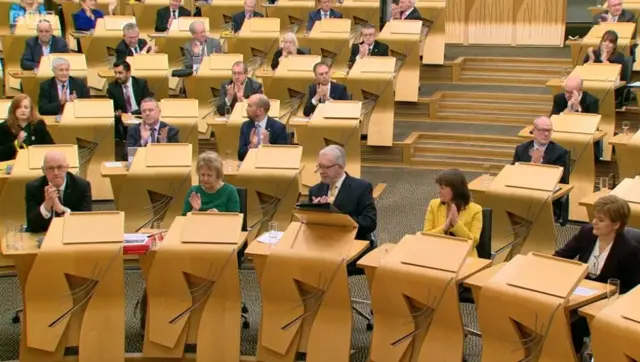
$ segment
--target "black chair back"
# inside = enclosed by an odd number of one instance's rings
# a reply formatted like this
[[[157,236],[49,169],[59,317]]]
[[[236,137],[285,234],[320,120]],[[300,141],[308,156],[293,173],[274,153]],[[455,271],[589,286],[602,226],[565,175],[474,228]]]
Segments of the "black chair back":
[[[247,228],[247,192],[246,188],[242,187],[236,187],[237,192],[238,194],[240,205],[240,213],[242,213],[243,214],[242,231],[248,231]]]
[[[479,241],[476,247],[476,250],[479,258],[491,259],[492,249],[491,243],[492,227],[492,209],[488,208],[482,208],[482,228],[481,233],[479,237]]]
[[[625,229],[625,235],[633,242],[634,242],[640,246],[640,229],[639,229],[627,227]]]

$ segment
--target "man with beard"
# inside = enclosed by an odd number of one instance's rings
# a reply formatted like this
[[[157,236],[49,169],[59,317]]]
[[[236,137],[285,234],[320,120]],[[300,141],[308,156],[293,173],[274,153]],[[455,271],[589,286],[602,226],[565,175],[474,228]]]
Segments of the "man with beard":
[[[250,96],[247,102],[247,114],[249,119],[242,124],[240,131],[238,157],[239,161],[243,161],[250,148],[257,148],[262,144],[274,144],[285,145],[289,143],[286,128],[282,123],[268,116],[270,108],[270,102],[268,98],[260,93]]]
[[[146,80],[131,76],[131,65],[126,61],[116,61],[114,64],[114,70],[115,80],[108,85],[107,94],[108,98],[112,99],[114,108],[116,139],[123,139],[126,134],[126,127],[124,127],[120,114],[132,114],[141,115],[140,103],[143,99],[154,96],[149,89]]]

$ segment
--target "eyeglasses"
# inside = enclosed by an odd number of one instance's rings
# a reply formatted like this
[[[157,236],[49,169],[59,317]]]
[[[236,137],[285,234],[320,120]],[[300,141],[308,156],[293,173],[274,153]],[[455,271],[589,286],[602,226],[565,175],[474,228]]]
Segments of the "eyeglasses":
[[[68,166],[66,165],[60,165],[56,166],[51,166],[43,167],[43,170],[46,172],[55,172],[55,171],[59,172],[63,172],[67,170]]]
[[[552,133],[553,131],[553,129],[551,128],[535,128],[536,131],[544,133]]]
[[[338,165],[337,162],[336,164],[328,165],[330,166],[320,165],[321,164],[316,165],[316,169],[315,171],[316,173],[320,171],[326,171]]]
[[[242,72],[232,72],[233,77],[234,76],[238,76],[246,74],[245,73],[241,71]]]

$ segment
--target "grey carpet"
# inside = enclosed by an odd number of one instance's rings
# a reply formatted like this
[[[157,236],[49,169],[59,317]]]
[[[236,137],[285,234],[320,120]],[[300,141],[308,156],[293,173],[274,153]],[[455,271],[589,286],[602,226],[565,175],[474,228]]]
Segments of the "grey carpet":
[[[438,194],[434,182],[437,170],[398,168],[364,167],[362,176],[374,184],[386,183],[387,187],[377,202],[378,212],[378,238],[381,243],[396,242],[406,234],[412,234],[422,229],[427,202]],[[21,293],[17,279],[13,277],[0,278],[0,312],[0,361],[14,360],[18,358],[19,326],[11,323],[13,312],[21,306]],[[242,331],[242,339],[241,350],[243,355],[255,355],[259,325],[260,299],[258,284],[255,272],[251,270],[241,270],[240,277],[243,298],[249,309],[250,328]],[[125,272],[126,294],[126,352],[141,352],[142,336],[139,326],[139,317],[134,308],[143,287],[143,282],[139,271],[129,270]],[[354,325],[352,337],[352,362],[364,362],[367,358],[370,332],[366,331],[366,322],[358,316],[354,316]],[[480,362],[481,339],[469,336],[465,342],[465,354],[469,362]],[[370,299],[364,275],[350,278],[351,295],[360,299]],[[474,306],[463,304],[462,311],[466,325],[477,328]],[[563,244],[577,229],[576,225],[563,228],[557,227],[559,238],[559,244]],[[108,209],[114,206],[110,203],[98,203],[95,209]],[[467,177],[472,180],[480,174],[468,172]]]

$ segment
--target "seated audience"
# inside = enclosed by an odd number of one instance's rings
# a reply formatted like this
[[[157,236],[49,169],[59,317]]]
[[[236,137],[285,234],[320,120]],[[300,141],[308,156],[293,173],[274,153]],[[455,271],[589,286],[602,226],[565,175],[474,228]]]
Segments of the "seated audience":
[[[244,0],[244,11],[238,13],[233,15],[231,25],[232,23],[232,31],[236,33],[241,30],[245,20],[248,20],[252,18],[263,17],[265,16],[255,10],[256,4],[256,0]]]
[[[315,80],[314,84],[310,85],[307,95],[307,101],[303,111],[304,116],[308,117],[315,112],[317,105],[332,100],[348,100],[350,98],[345,85],[331,81],[331,69],[329,65],[319,62],[314,65],[313,70],[315,76]]]
[[[569,76],[564,83],[564,92],[556,94],[553,99],[553,104],[551,114],[556,115],[565,112],[573,112],[599,114],[599,102],[598,98],[583,90],[583,80],[577,76]]]
[[[199,155],[197,162],[197,168],[199,184],[191,187],[188,191],[185,200],[182,216],[192,211],[225,212],[240,213],[240,203],[238,193],[236,189],[233,185],[223,182],[224,172],[223,162],[217,153],[210,151],[205,151]]]
[[[337,145],[329,145],[320,151],[316,168],[322,181],[309,189],[308,202],[318,204],[330,203],[342,213],[350,216],[358,225],[356,239],[370,241],[370,247],[373,248],[373,234],[377,226],[377,211],[373,196],[373,188],[370,182],[351,176],[345,172],[346,162],[346,154],[344,149]]]
[[[622,0],[607,0],[607,4],[608,10],[594,16],[593,21],[593,25],[597,25],[604,22],[614,23],[619,22],[626,22],[635,23],[636,19],[634,13],[623,8]]]
[[[349,68],[351,68],[357,59],[361,59],[370,56],[389,56],[389,48],[387,44],[380,42],[376,40],[376,29],[374,25],[370,24],[362,24],[361,37],[362,41],[359,43],[354,43],[351,48],[351,54],[349,60]]]
[[[597,50],[590,46],[584,58],[584,63],[614,63],[622,65],[624,64],[624,54],[617,50],[618,34],[612,30],[608,30],[603,34]]]
[[[243,161],[250,148],[258,148],[262,144],[275,144],[284,145],[289,143],[285,125],[267,115],[270,109],[270,102],[268,98],[260,93],[250,96],[247,102],[247,114],[249,119],[241,125],[239,141],[238,160]]]
[[[23,54],[21,58],[21,69],[26,70],[33,70],[37,72],[42,56],[47,56],[52,53],[69,53],[68,45],[64,39],[53,35],[53,29],[51,23],[48,21],[43,19],[38,22],[37,27],[37,36],[26,40]]]
[[[47,128],[46,124],[41,118],[37,112],[29,96],[25,94],[20,94],[13,98],[7,112],[7,117],[5,122],[0,123],[0,161],[14,160],[19,149],[26,148],[31,145],[48,144],[53,144],[54,142]]]
[[[46,15],[46,10],[44,4],[38,1],[34,0],[20,0],[20,1],[12,3],[9,9],[9,24],[11,32],[14,31],[19,19],[27,16],[28,15],[35,15],[33,14]]]
[[[40,83],[40,87],[38,103],[39,113],[43,115],[57,115],[61,114],[67,102],[71,102],[78,98],[90,98],[90,92],[83,80],[70,76],[70,64],[68,60],[63,58],[57,57],[52,62],[52,69],[55,76]]]
[[[433,199],[429,202],[424,225],[423,231],[429,233],[440,234],[454,236],[470,240],[474,244],[470,255],[477,256],[477,252],[475,248],[479,241],[483,221],[482,216],[482,207],[471,200],[471,195],[465,175],[458,169],[443,170],[437,177],[435,181],[439,187],[439,198]]]
[[[80,0],[81,9],[72,15],[72,18],[75,26],[75,30],[78,31],[90,32],[94,30],[96,25],[97,19],[104,18],[104,13],[100,10],[96,8],[97,0]],[[108,15],[113,15],[117,2],[112,0],[109,4]]]
[[[607,283],[609,279],[618,279],[620,283],[620,293],[625,293],[632,289],[640,283],[640,255],[639,246],[625,235],[625,228],[628,222],[631,211],[627,202],[615,195],[608,195],[600,198],[593,204],[594,216],[591,224],[583,226],[565,245],[554,253],[555,256],[567,259],[577,259],[581,262],[588,264],[588,272],[586,279]],[[589,329],[585,317],[581,317],[571,323],[573,344],[576,352],[582,351],[583,339],[589,335]]]
[[[401,20],[422,20],[422,17],[420,13],[416,7],[415,9],[416,1],[414,0],[400,0],[397,6],[395,7],[392,6],[392,19]]]
[[[204,22],[199,20],[191,23],[189,27],[189,30],[193,38],[184,45],[184,64],[186,69],[193,69],[196,73],[202,62],[203,58],[214,53],[221,53],[222,51],[221,44],[219,40],[208,36]]]
[[[117,61],[113,65],[114,69],[115,80],[108,85],[107,92],[107,97],[113,100],[116,130],[116,139],[124,140],[126,133],[126,128],[123,123],[121,118],[121,114],[133,114],[137,115],[141,114],[140,107],[141,100],[154,96],[150,91],[146,80],[132,76],[130,64],[126,61]]]
[[[242,102],[249,98],[250,96],[263,93],[263,88],[262,84],[248,77],[248,70],[246,64],[239,60],[232,65],[232,79],[222,83],[216,109],[217,113],[222,116],[230,114],[238,101]]]
[[[313,29],[315,22],[323,19],[338,18],[343,18],[343,14],[331,8],[331,0],[319,0],[319,8],[309,13],[307,22],[307,26],[306,31],[309,32]]]
[[[275,52],[272,60],[271,65],[272,70],[277,69],[282,59],[286,58],[290,55],[295,55],[293,54],[301,55],[305,54],[299,47],[298,41],[295,34],[291,32],[287,32],[283,37],[282,43],[282,47]]]
[[[135,23],[126,23],[123,28],[123,40],[118,43],[115,49],[116,57],[116,61],[124,61],[129,56],[137,54],[156,53],[157,48],[145,40],[139,37],[139,29]]]
[[[160,120],[160,116],[161,112],[159,104],[154,98],[146,98],[141,101],[140,106],[141,110],[142,120],[138,125],[128,127],[126,145],[128,147],[145,147],[151,143],[179,143],[179,130],[176,128]]]
[[[25,188],[26,206],[27,230],[33,233],[39,233],[47,231],[53,217],[61,216],[71,212],[85,212],[92,211],[92,196],[90,183],[82,178],[68,171],[68,165],[65,153],[51,151],[45,154],[42,167],[44,175],[27,183]]]
[[[170,0],[169,6],[158,9],[156,16],[155,28],[153,29],[157,32],[165,32],[169,30],[173,21],[178,19],[180,17],[191,17],[191,11],[182,6],[182,0]]]

